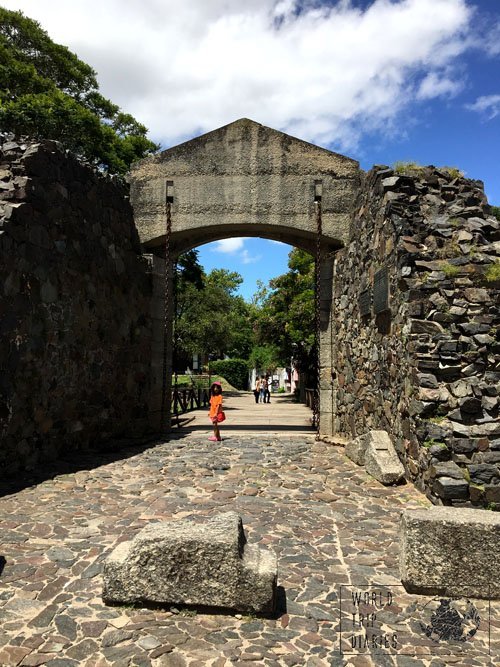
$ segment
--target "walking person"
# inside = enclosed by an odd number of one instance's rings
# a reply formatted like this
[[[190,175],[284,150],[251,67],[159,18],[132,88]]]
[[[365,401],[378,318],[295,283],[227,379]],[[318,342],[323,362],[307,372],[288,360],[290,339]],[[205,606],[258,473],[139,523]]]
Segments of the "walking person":
[[[210,390],[210,408],[209,417],[212,423],[214,434],[208,439],[211,441],[222,441],[219,424],[225,419],[225,415],[222,409],[222,387],[220,382],[216,381],[212,383]]]
[[[259,402],[260,390],[260,380],[259,376],[257,376],[253,393],[254,393],[255,400],[255,404]]]
[[[270,403],[272,379],[269,375],[266,378],[266,389],[264,397],[264,402],[269,403]]]
[[[267,390],[267,383],[266,378],[262,375],[260,382],[260,402],[265,403],[265,398]]]

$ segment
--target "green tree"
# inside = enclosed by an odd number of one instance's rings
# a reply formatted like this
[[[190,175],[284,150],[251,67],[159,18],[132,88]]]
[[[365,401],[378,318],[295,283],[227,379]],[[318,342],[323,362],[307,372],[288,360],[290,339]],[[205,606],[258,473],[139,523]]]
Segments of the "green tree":
[[[66,47],[55,43],[36,21],[24,16],[22,12],[10,11],[0,7],[0,127],[4,130],[32,137],[59,140],[68,148],[103,168],[116,173],[125,173],[133,162],[156,150],[160,147],[148,139],[146,127],[100,94],[94,70],[80,59]]]
[[[251,367],[263,372],[270,373],[276,369],[280,364],[280,352],[275,345],[265,344],[267,345],[255,345],[250,354],[249,362]],[[288,365],[288,361],[284,366]]]
[[[216,268],[206,275],[197,260],[197,251],[190,251],[192,255],[187,254],[179,258],[177,276],[176,301],[177,305],[176,328],[179,359],[187,360],[192,354],[201,353],[209,354],[218,358],[227,355],[231,357],[248,359],[253,343],[251,308],[236,292],[243,279],[238,273]]]
[[[288,272],[270,281],[269,290],[261,285],[255,300],[259,308],[255,328],[257,345],[273,345],[278,352],[280,365],[287,366],[292,356],[296,364],[301,370],[314,369],[315,349],[314,305],[314,259],[310,254],[300,249],[295,248],[289,253]]]

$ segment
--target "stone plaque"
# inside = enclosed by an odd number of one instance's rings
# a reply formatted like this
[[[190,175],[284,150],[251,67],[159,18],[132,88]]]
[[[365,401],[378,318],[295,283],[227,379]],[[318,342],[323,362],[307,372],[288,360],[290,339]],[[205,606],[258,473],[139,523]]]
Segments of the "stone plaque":
[[[387,267],[384,267],[374,274],[373,294],[373,308],[375,314],[389,310],[389,289],[388,272]]]
[[[371,289],[365,289],[360,293],[358,303],[361,317],[366,317],[371,315]]]

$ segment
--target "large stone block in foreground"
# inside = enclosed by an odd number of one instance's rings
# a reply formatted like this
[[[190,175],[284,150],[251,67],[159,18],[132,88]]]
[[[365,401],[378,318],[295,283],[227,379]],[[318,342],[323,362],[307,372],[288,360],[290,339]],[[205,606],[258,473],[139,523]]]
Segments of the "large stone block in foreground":
[[[425,594],[500,599],[500,514],[486,510],[445,507],[432,507],[427,509],[407,510],[402,513],[400,528],[400,574],[402,582],[409,592]]]
[[[404,468],[400,461],[396,451],[387,432],[382,430],[372,430],[367,433],[357,437],[346,445],[345,450],[346,455],[352,460],[359,465],[364,465],[367,472],[384,485],[388,485],[396,483],[400,481],[404,478]]]
[[[274,610],[277,575],[277,561],[275,553],[246,543],[241,518],[233,511],[213,517],[201,524],[186,520],[156,523],[148,526],[139,532],[131,541],[122,543],[111,553],[104,566],[104,578],[103,599],[111,603],[133,603],[184,604],[228,608],[242,611],[269,612]]]

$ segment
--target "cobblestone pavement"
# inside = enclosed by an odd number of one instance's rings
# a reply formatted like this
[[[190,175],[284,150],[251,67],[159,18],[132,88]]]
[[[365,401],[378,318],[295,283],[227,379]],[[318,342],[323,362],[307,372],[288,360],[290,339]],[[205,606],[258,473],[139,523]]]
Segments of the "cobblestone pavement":
[[[487,602],[473,601],[482,620],[472,641],[432,641],[423,630],[438,602],[406,593],[399,586],[397,566],[399,510],[429,504],[411,485],[384,488],[344,456],[342,448],[330,446],[305,436],[246,434],[211,444],[199,432],[153,446],[74,460],[74,470],[0,498],[2,525],[0,562],[0,666],[28,665],[105,667],[109,665],[145,667],[192,667],[254,664],[315,667],[325,665],[481,665],[498,664],[500,641],[499,607],[491,606],[491,654],[488,645]],[[267,545],[277,551],[282,598],[275,618],[197,612],[190,609],[153,610],[104,606],[101,597],[101,564],[118,540],[128,538],[150,521],[192,517],[197,520],[228,508],[241,513],[249,542]],[[343,588],[342,656],[339,651],[339,596],[343,585],[365,592],[371,584],[393,593],[392,603],[378,601],[376,622],[353,626],[349,604],[352,589]],[[371,633],[372,654],[346,655],[366,650],[356,642]],[[397,652],[411,655],[391,655],[392,633],[397,633]],[[371,611],[361,605],[358,611]]]

